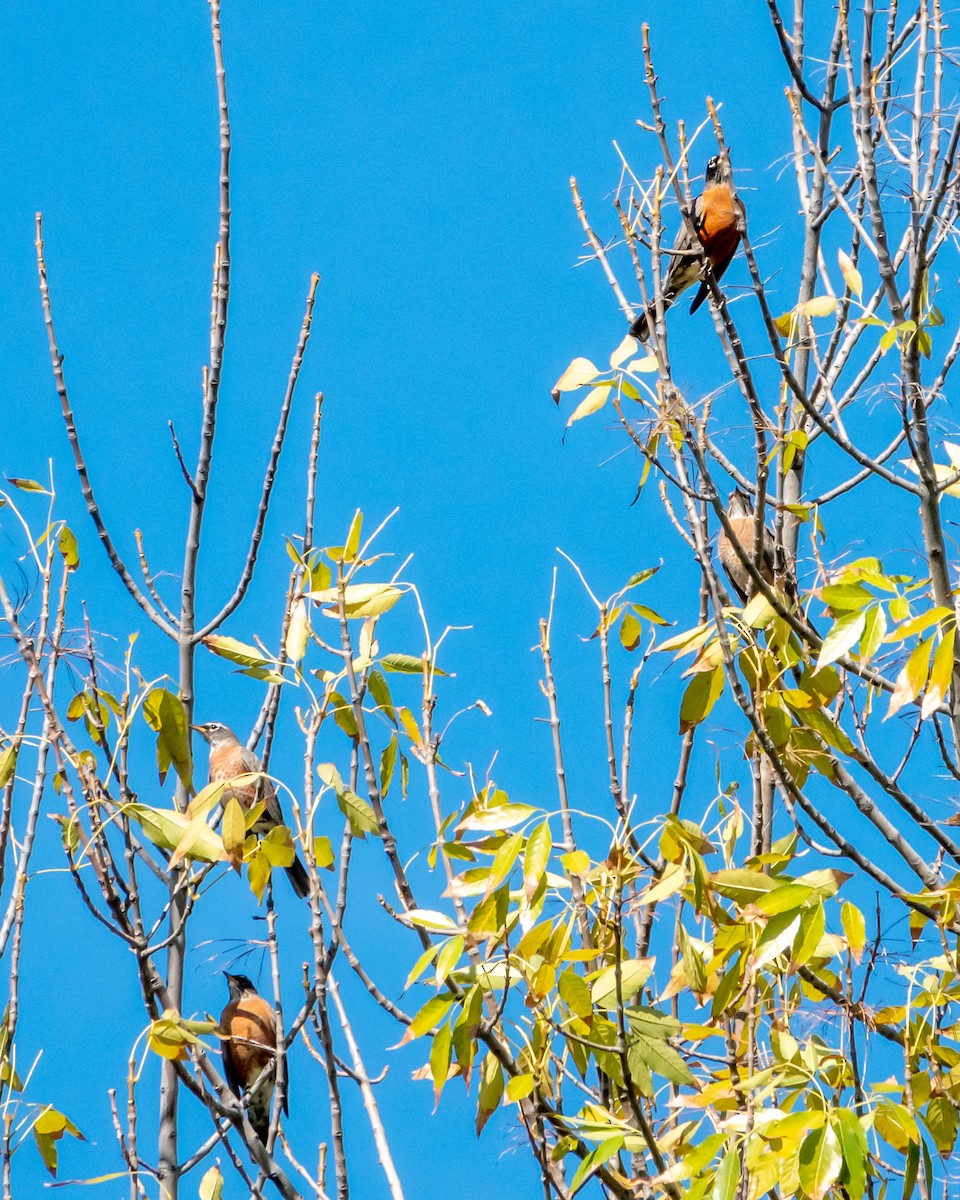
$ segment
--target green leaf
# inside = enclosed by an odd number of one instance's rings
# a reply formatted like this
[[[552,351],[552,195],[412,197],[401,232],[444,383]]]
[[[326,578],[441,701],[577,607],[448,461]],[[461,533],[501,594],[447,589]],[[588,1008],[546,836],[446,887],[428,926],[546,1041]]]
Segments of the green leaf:
[[[721,895],[731,898],[742,907],[759,900],[767,893],[778,886],[777,881],[762,872],[746,869],[729,869],[716,872],[711,881],[713,888]]]
[[[384,670],[388,672],[421,675],[424,668],[424,660],[420,657],[404,654],[395,653],[381,657],[380,662]],[[447,673],[435,667],[430,667],[431,673],[445,677]]]
[[[363,513],[358,509],[355,513],[343,551],[343,562],[350,563],[355,561],[358,554],[363,521]]]
[[[831,1113],[831,1121],[836,1127],[842,1151],[844,1166],[844,1188],[850,1200],[861,1200],[866,1190],[866,1177],[868,1162],[868,1146],[866,1136],[859,1118],[852,1109],[838,1108]]]
[[[376,815],[371,805],[344,784],[335,766],[328,763],[319,763],[316,770],[323,783],[334,789],[340,810],[347,818],[353,835],[363,841],[368,833],[379,835],[379,830]]]
[[[14,777],[19,750],[19,741],[15,741],[4,748],[0,752],[0,789],[5,788],[10,781]]]
[[[723,691],[725,680],[725,671],[722,662],[712,670],[694,675],[687,687],[682,698],[680,710],[680,733],[683,734],[703,721],[710,712]]]
[[[739,1149],[735,1146],[731,1146],[726,1150],[717,1170],[712,1200],[734,1200],[739,1191],[741,1176],[741,1163]]]
[[[593,1007],[590,989],[585,980],[574,971],[569,969],[562,972],[558,981],[558,990],[561,998],[575,1015],[581,1018],[588,1018],[592,1013]]]
[[[264,657],[263,653],[255,647],[241,642],[231,637],[211,635],[202,639],[204,645],[217,655],[245,667],[257,667],[265,669],[275,668],[275,661]]]
[[[193,767],[186,711],[181,698],[163,688],[155,688],[145,698],[143,706],[144,717],[151,729],[158,733],[156,751],[160,784],[164,781],[171,762],[187,792],[193,791]]]
[[[347,618],[378,616],[392,608],[403,595],[403,590],[390,584],[357,584],[344,587],[344,613]],[[337,613],[339,594],[336,587],[311,591],[305,595],[319,604],[330,604],[334,606],[330,611],[333,616]]]
[[[367,679],[367,686],[371,695],[376,702],[379,709],[396,728],[397,718],[389,687],[383,675],[378,670],[371,670]]]
[[[824,603],[836,611],[860,611],[875,601],[872,593],[860,583],[842,583],[824,586],[821,592],[821,597]]]
[[[499,1061],[489,1051],[485,1056],[481,1065],[480,1085],[478,1091],[478,1105],[475,1126],[478,1137],[489,1119],[500,1103],[504,1088],[503,1070]]]
[[[834,662],[842,656],[858,642],[865,628],[865,614],[861,611],[848,614],[835,621],[822,645],[816,666],[817,671]]]
[[[516,1102],[527,1097],[533,1092],[535,1084],[533,1074],[525,1073],[513,1077],[506,1082],[505,1095],[508,1102]]]
[[[825,931],[825,911],[822,901],[816,905],[803,911],[800,927],[792,952],[792,963],[798,966],[805,965],[815,954]]]
[[[497,851],[491,866],[486,891],[490,893],[506,881],[514,866],[523,842],[523,834],[517,833],[507,836]]]
[[[843,1163],[838,1136],[831,1124],[827,1123],[818,1130],[813,1130],[805,1137],[800,1149],[799,1168],[800,1183],[810,1200],[823,1200],[839,1176]]]
[[[124,811],[140,825],[148,839],[160,849],[172,854],[178,850],[187,858],[207,862],[219,862],[226,857],[222,842],[217,833],[203,822],[202,818],[198,821],[175,809],[160,809],[137,803],[125,805]],[[189,830],[190,841],[186,850],[181,848]]]
[[[433,1080],[435,1101],[438,1101],[448,1076],[451,1059],[451,1052],[452,1030],[450,1024],[446,1023],[440,1027],[433,1039],[429,1060],[431,1075]]]
[[[20,490],[31,493],[37,493],[45,495],[50,495],[49,491],[36,481],[27,478],[13,477],[7,476],[7,482]]]
[[[530,834],[524,856],[524,892],[529,902],[532,899],[546,871],[552,847],[552,838],[549,823],[546,819]]]
[[[952,1153],[958,1135],[958,1111],[954,1103],[945,1095],[937,1095],[930,1100],[925,1114],[926,1122],[938,1151],[945,1158],[949,1157]]]
[[[381,754],[380,763],[380,789],[382,798],[386,798],[392,781],[398,750],[398,739],[393,735]]]
[[[441,1020],[445,1017],[454,998],[448,994],[440,994],[428,1000],[415,1016],[405,1032],[399,1044],[404,1045],[423,1035],[439,1024]]]
[[[352,705],[342,694],[335,690],[330,690],[327,697],[330,712],[336,724],[349,738],[354,739],[358,738],[359,732],[355,714]]]
[[[663,1041],[651,1039],[636,1034],[630,1041],[628,1049],[628,1063],[636,1054],[649,1070],[661,1076],[676,1085],[696,1086],[696,1079],[678,1051]]]
[[[885,610],[882,604],[878,604],[874,607],[869,609],[866,614],[865,627],[860,646],[860,653],[862,661],[866,664],[874,657],[883,642],[887,632],[887,622]]]
[[[621,1133],[603,1141],[603,1142],[583,1158],[570,1184],[570,1196],[574,1195],[589,1179],[597,1170],[615,1156],[624,1145],[624,1137]]]
[[[652,957],[641,959],[628,959],[619,964],[621,1000],[625,1006],[639,990],[650,976],[655,961]],[[617,965],[612,965],[602,970],[591,986],[591,995],[593,1004],[602,1009],[615,1010],[618,1004],[617,991]]]

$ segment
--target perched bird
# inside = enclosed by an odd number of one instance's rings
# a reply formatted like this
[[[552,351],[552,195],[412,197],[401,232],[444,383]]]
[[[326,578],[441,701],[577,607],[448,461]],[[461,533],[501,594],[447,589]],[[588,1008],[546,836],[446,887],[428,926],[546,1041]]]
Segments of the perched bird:
[[[262,1143],[266,1144],[270,1121],[271,1102],[276,1078],[277,1027],[275,1010],[267,1000],[259,995],[250,979],[244,975],[225,973],[231,996],[220,1017],[220,1027],[226,1036],[220,1040],[227,1083],[238,1099],[256,1085],[246,1104],[248,1118]],[[288,1115],[287,1097],[285,1093],[283,1105],[284,1114]]]
[[[755,549],[756,524],[754,507],[750,498],[743,490],[735,489],[730,495],[726,511],[731,528],[745,556],[752,562],[756,562]],[[755,581],[737,554],[726,532],[721,530],[718,541],[718,556],[741,603],[746,603],[758,590]],[[772,532],[764,526],[763,537],[763,549],[758,568],[763,579],[771,585],[775,583],[775,542]]]
[[[691,219],[682,223],[675,240],[668,267],[662,282],[662,294],[664,311],[670,307],[679,295],[699,281],[700,285],[690,309],[691,315],[701,306],[708,292],[708,286],[703,277],[704,260],[708,259],[715,279],[719,281],[733,257],[740,241],[739,206],[725,177],[723,156],[713,156],[707,164],[703,192],[695,199]],[[647,339],[656,319],[656,305],[652,303],[631,325],[629,332],[642,343]],[[695,238],[689,227],[692,223],[696,232]]]
[[[216,722],[190,726],[205,739],[210,747],[208,777],[210,783],[228,783],[239,776],[261,772],[263,767],[256,755],[244,746],[228,727]],[[266,834],[274,827],[285,823],[275,789],[265,776],[249,783],[225,788],[224,803],[234,796],[246,812],[261,799],[266,806],[253,828],[256,834]],[[310,890],[308,875],[299,857],[295,857],[293,863],[285,869],[298,898],[308,897]]]

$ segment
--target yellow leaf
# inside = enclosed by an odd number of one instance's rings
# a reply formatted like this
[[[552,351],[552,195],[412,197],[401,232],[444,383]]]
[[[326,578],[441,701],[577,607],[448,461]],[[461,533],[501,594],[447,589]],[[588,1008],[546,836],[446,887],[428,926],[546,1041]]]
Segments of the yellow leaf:
[[[309,634],[309,625],[306,608],[303,602],[297,601],[293,608],[285,642],[285,648],[288,659],[294,663],[299,663],[304,656],[307,647]]]
[[[950,687],[954,664],[954,652],[956,629],[954,625],[946,631],[935,653],[927,688],[921,707],[921,716],[924,720],[937,710]]]
[[[791,336],[794,328],[795,320],[795,314],[792,312],[786,312],[775,318],[774,323],[777,330],[782,336],[787,337]]]
[[[841,248],[838,252],[838,262],[846,285],[850,292],[860,298],[863,290],[862,277],[851,259]]]
[[[612,387],[609,383],[593,388],[580,403],[570,416],[567,423],[567,429],[575,422],[600,410],[605,404]]]
[[[611,355],[609,361],[611,368],[616,368],[626,359],[636,352],[637,346],[637,341],[633,336],[628,334],[623,339],[617,348]]]
[[[655,355],[648,355],[642,358],[636,359],[627,364],[626,370],[635,373],[653,373],[659,371],[659,361]]]
[[[921,642],[913,651],[897,677],[885,720],[890,718],[904,705],[914,700],[926,682],[928,666],[934,638],[930,637]]]
[[[557,381],[552,391],[555,398],[559,392],[571,391],[585,385],[595,378],[599,372],[596,366],[589,360],[583,357],[577,357],[569,365]]]
[[[223,1177],[218,1165],[214,1165],[206,1172],[201,1180],[198,1193],[199,1200],[221,1200],[223,1193]]]
[[[798,311],[803,315],[813,317],[830,315],[836,310],[837,302],[834,297],[826,296],[816,296],[805,302],[798,307]]]

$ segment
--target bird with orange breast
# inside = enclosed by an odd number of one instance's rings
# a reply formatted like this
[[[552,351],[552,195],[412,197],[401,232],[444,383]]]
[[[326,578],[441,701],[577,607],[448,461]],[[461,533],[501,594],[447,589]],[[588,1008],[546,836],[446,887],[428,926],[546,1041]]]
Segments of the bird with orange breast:
[[[231,995],[220,1019],[222,1055],[227,1082],[238,1099],[246,1098],[247,1116],[261,1142],[266,1144],[270,1123],[271,1104],[276,1078],[277,1023],[275,1010],[267,1000],[259,995],[248,976],[225,973]],[[283,1099],[283,1113],[289,1115],[286,1090]]]
[[[709,290],[704,275],[704,263],[709,262],[714,279],[719,282],[735,254],[741,238],[740,225],[742,210],[731,189],[723,155],[710,158],[706,168],[703,192],[695,199],[690,219],[682,222],[669,256],[670,262],[662,282],[662,298],[664,313],[680,295],[696,283],[700,286],[690,308],[691,315],[701,306]],[[656,305],[651,303],[631,325],[629,332],[642,343],[647,339],[656,321]]]
[[[775,580],[776,545],[772,532],[764,526],[762,550],[758,564],[755,551],[756,523],[755,511],[748,493],[736,488],[730,495],[726,511],[729,524],[736,540],[748,560],[756,564],[761,577],[773,587]],[[717,543],[718,557],[741,603],[745,603],[757,593],[758,587],[755,580],[741,560],[725,530],[721,530]]]
[[[217,722],[190,726],[203,737],[210,746],[208,775],[209,783],[226,783],[223,798],[226,804],[230,798],[236,798],[246,813],[259,801],[264,801],[265,808],[252,830],[259,835],[265,834],[275,827],[285,823],[276,791],[269,779],[262,775],[262,765],[258,757],[241,743],[231,729]],[[296,855],[293,862],[285,870],[298,897],[304,898],[310,895],[309,877],[300,858]],[[256,774],[261,776],[247,783],[233,784],[241,776]]]

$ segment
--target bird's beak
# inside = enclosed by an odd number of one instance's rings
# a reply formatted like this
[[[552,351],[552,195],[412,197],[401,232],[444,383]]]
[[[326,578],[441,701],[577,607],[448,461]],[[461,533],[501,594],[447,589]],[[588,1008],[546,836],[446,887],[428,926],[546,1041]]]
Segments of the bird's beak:
[[[204,727],[199,725],[191,724],[189,727],[190,729],[202,734]]]

